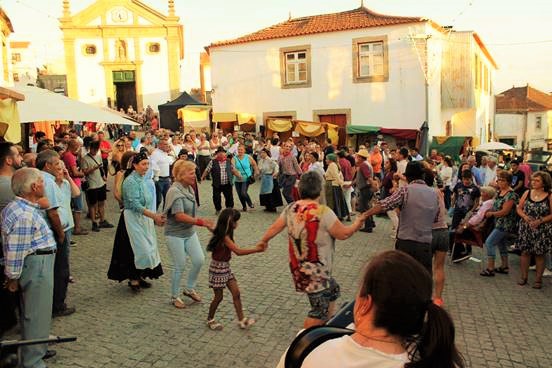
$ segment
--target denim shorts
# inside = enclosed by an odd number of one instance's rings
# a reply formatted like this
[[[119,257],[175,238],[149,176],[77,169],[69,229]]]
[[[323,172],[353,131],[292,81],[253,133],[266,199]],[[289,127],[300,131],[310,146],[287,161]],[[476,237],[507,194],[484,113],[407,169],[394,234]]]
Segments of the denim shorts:
[[[338,299],[340,295],[340,287],[334,279],[330,278],[328,288],[319,292],[311,293],[308,294],[309,301],[311,305],[311,309],[308,314],[308,317],[318,319],[325,321],[328,319],[329,304],[334,301]]]
[[[74,212],[82,212],[84,208],[83,197],[83,192],[82,189],[80,195],[71,199],[71,207]]]

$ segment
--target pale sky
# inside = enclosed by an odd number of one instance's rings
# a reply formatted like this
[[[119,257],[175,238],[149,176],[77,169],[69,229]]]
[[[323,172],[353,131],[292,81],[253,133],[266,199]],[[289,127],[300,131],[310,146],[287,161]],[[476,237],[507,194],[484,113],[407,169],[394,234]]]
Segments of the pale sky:
[[[365,6],[377,12],[390,15],[419,16],[429,18],[443,26],[453,25],[455,30],[473,30],[479,34],[499,66],[495,79],[494,93],[498,93],[514,85],[519,86],[529,84],[548,93],[552,92],[552,32],[549,24],[552,14],[552,1],[548,0],[415,0],[364,0]],[[175,0],[176,11],[184,26],[185,40],[185,58],[181,65],[182,77],[182,87],[187,90],[193,87],[199,87],[199,54],[205,46],[215,41],[237,37],[288,19],[290,13],[295,17],[350,10],[359,7],[361,0],[212,0],[204,1]],[[15,31],[11,40],[30,40],[36,51],[38,65],[52,59],[64,60],[58,19],[62,10],[62,0],[0,0],[0,4],[12,21]],[[144,3],[165,14],[168,8],[167,0],[143,0]],[[89,5],[95,0],[71,0],[71,10],[74,14]]]

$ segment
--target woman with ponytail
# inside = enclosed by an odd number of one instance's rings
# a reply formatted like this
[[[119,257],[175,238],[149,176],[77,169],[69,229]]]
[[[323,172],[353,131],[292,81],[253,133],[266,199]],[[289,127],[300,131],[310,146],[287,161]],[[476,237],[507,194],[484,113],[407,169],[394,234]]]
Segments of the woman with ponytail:
[[[355,302],[354,311],[354,333],[326,341],[313,350],[303,361],[301,367],[341,367],[414,368],[462,368],[466,365],[455,345],[455,329],[449,313],[431,301],[432,291],[432,279],[427,270],[416,260],[404,252],[394,250],[380,253],[365,268]],[[279,367],[284,367],[282,361]]]

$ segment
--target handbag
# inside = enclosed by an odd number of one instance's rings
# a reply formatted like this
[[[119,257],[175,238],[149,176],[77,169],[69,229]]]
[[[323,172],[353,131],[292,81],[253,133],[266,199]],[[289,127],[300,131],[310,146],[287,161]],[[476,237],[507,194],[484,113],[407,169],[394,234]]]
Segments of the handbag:
[[[249,175],[246,181],[248,185],[251,185],[255,183],[255,177],[254,179],[253,175]],[[245,172],[245,170],[239,159],[236,154],[236,160],[240,165],[243,171]]]

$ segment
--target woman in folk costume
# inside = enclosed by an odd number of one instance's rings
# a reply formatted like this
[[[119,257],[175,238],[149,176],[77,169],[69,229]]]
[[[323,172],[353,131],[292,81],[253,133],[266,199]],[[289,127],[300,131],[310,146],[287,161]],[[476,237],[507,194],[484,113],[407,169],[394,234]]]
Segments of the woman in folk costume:
[[[265,207],[266,212],[276,212],[276,208],[283,205],[282,197],[278,183],[279,164],[271,159],[269,150],[265,148],[260,151],[258,167],[260,171],[261,186],[260,191],[260,205]]]
[[[350,220],[350,216],[342,189],[342,185],[344,185],[344,180],[337,161],[337,154],[331,153],[326,156],[326,161],[328,165],[325,175],[326,184],[325,185],[325,189],[327,205],[334,211],[340,221],[346,218]]]
[[[140,152],[133,157],[129,164],[122,186],[121,194],[124,208],[117,228],[111,262],[107,278],[121,282],[127,278],[129,287],[136,292],[143,288],[148,288],[152,285],[144,278],[157,278],[163,274],[157,243],[155,225],[162,226],[166,220],[162,215],[150,210],[152,203],[154,199],[148,189],[145,177],[149,167],[148,155],[144,152]]]

